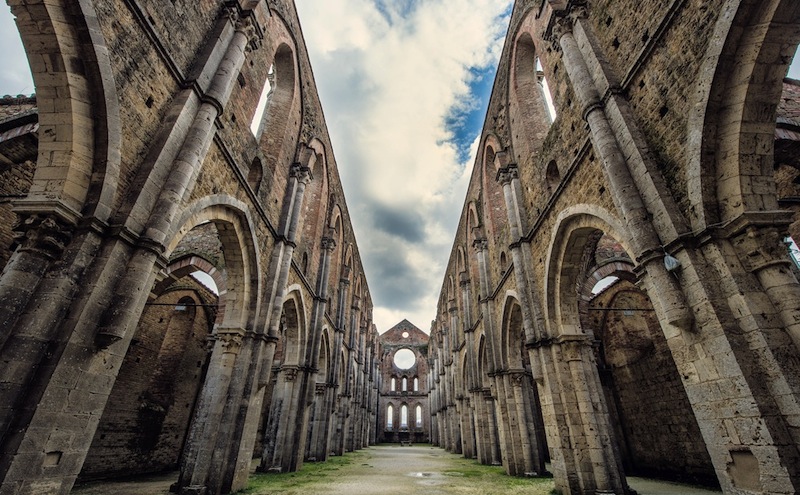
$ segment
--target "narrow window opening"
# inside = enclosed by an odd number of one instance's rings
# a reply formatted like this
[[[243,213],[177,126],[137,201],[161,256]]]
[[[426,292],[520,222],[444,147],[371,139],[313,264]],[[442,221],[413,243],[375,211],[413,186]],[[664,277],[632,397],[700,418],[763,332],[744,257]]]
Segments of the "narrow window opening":
[[[249,129],[256,138],[260,137],[263,130],[266,119],[266,108],[275,87],[275,76],[274,65],[271,65],[269,70],[257,104],[254,116]]]
[[[396,380],[393,376],[391,379],[390,391],[395,391],[396,389]]]
[[[390,405],[387,408],[387,414],[386,425],[387,429],[392,429],[393,427],[393,407],[394,406]]]
[[[413,385],[414,389],[413,387],[414,392],[419,390],[419,380],[416,376],[414,379]]]
[[[555,160],[551,160],[547,165],[546,174],[546,180],[549,194],[551,194],[555,192],[560,182],[560,174]]]
[[[793,261],[798,269],[800,269],[800,249],[792,237],[789,236],[785,238],[784,242],[787,246],[790,256]]]
[[[407,391],[407,379],[408,378],[404,377],[402,379],[402,391]]]
[[[423,424],[422,421],[422,410],[421,406],[417,405],[415,411],[416,426],[417,428],[421,428]]]
[[[408,408],[405,404],[401,408],[400,428],[408,428]]]
[[[252,190],[257,194],[259,191],[263,175],[263,169],[261,161],[257,156],[252,162],[250,169],[248,173],[248,177],[247,181]]]
[[[546,104],[547,111],[547,115],[551,124],[555,119],[557,115],[554,102],[550,88],[545,76],[539,59],[537,57],[536,62],[536,72],[537,80],[539,83],[539,87]]]

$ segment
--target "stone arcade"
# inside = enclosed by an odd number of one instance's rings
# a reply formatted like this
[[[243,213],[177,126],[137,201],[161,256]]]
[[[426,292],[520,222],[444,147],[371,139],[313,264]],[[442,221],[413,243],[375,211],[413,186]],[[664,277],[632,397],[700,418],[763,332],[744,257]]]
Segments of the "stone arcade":
[[[800,493],[800,284],[783,240],[800,237],[800,83],[783,79],[800,37],[800,4],[794,0],[642,0],[632,4],[613,0],[518,0],[514,7],[472,176],[429,337],[405,320],[380,337],[373,323],[371,299],[293,1],[289,0],[7,0],[18,24],[36,86],[36,96],[0,100],[0,494],[68,494],[75,481],[180,469],[174,490],[187,494],[226,494],[244,487],[254,456],[262,471],[288,471],[381,441],[426,440],[487,464],[502,464],[509,475],[553,475],[562,494],[629,493],[625,473],[718,484],[725,493]],[[414,353],[414,364],[404,370],[393,361],[402,348]]]

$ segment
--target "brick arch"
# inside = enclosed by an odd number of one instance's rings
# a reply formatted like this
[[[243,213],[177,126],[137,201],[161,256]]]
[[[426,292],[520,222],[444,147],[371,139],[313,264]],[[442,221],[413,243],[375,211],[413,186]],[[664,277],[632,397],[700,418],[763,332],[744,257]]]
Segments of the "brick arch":
[[[291,122],[294,116],[299,121],[300,107],[299,70],[295,44],[285,23],[276,16],[271,16],[268,29],[277,34],[277,41],[273,52],[266,63],[271,63],[274,68],[275,85],[264,112],[261,133],[258,137],[259,146],[264,155],[265,165],[272,175],[277,170],[283,166],[288,166],[294,150],[285,148],[284,144],[287,140],[287,136],[296,136],[299,131],[299,122]]]
[[[782,83],[800,38],[800,7],[792,0],[728,0],[720,11],[735,13],[721,16],[715,27],[714,38],[723,39],[723,43],[711,43],[705,55],[700,77],[689,125],[687,185],[693,228],[699,229],[721,222],[731,221],[746,212],[778,210],[773,175],[774,133],[777,107],[782,91]]]
[[[507,291],[503,307],[501,332],[503,368],[523,369],[522,355],[520,351],[524,349],[525,338],[522,317],[521,308],[518,297],[515,291]]]
[[[501,233],[501,229],[507,222],[505,203],[502,186],[496,179],[499,168],[497,156],[505,151],[496,136],[489,134],[484,139],[480,161],[482,174],[482,191],[481,200],[483,222],[487,239],[491,243],[496,242]]]
[[[196,254],[190,254],[172,261],[165,269],[163,273],[167,276],[154,286],[153,293],[159,294],[170,285],[179,279],[196,271],[201,271],[212,277],[218,289],[220,296],[227,291],[226,284],[226,279],[224,270],[220,270],[217,266],[206,259]]]
[[[243,204],[237,200],[224,195],[215,195],[198,200],[186,209],[181,217],[177,231],[172,237],[166,252],[167,256],[177,247],[183,236],[195,227],[206,222],[213,222],[216,226],[226,264],[225,294],[220,293],[220,305],[225,307],[223,325],[233,328],[254,328],[258,307],[258,298],[260,283],[260,255],[252,220]]]
[[[631,252],[628,240],[621,222],[607,210],[591,205],[576,205],[561,212],[551,238],[546,264],[545,287],[546,300],[545,304],[548,333],[551,337],[566,334],[583,334],[576,287],[580,287],[583,282],[582,277],[585,273],[584,254],[588,243],[601,232],[609,235],[617,240],[627,252]]]
[[[76,222],[79,214],[94,216],[103,221],[109,218],[116,198],[120,164],[121,134],[117,95],[105,41],[97,23],[97,15],[90,0],[67,2],[63,0],[45,3],[29,1],[14,2],[12,9],[28,59],[36,88],[39,124],[38,161],[28,197],[21,201],[18,212],[50,210],[71,223]]]
[[[614,276],[628,281],[635,282],[636,277],[633,271],[634,265],[630,262],[615,260],[617,261],[610,261],[598,267],[586,278],[578,295],[578,310],[582,329],[590,328],[589,319],[589,314],[590,304],[596,295],[592,293],[592,290],[599,281],[609,276]]]
[[[327,148],[319,139],[315,138],[305,145],[301,145],[298,161],[310,168],[313,180],[306,186],[303,199],[303,213],[300,217],[297,228],[300,237],[297,241],[312,240],[318,240],[322,238],[328,225],[326,221],[329,192],[328,163]],[[319,245],[308,246],[310,250],[316,250]]]
[[[533,34],[528,26],[522,26],[514,41],[509,78],[509,108],[512,121],[518,122],[511,136],[517,162],[524,165],[536,155],[541,147],[550,129],[551,121],[546,105],[542,83],[544,79],[544,73],[537,70],[538,51],[535,45]]]
[[[287,291],[282,308],[281,322],[282,330],[278,345],[280,353],[276,350],[275,362],[283,365],[298,366],[304,363],[300,362],[306,353],[305,345],[308,341],[306,319],[306,307],[302,292],[298,286],[292,286]]]

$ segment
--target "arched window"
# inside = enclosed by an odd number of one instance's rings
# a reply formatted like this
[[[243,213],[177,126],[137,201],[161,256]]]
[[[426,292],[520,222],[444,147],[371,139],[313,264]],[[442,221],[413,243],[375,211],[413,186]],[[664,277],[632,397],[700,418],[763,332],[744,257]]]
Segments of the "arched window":
[[[272,94],[275,83],[275,76],[274,65],[271,65],[260,96],[253,119],[250,126],[250,130],[255,137],[259,138],[263,130],[265,120],[267,103],[268,103]]]
[[[400,427],[403,428],[407,428],[408,426],[408,409],[407,405],[403,405],[401,406],[401,410]]]
[[[407,391],[407,377],[403,377],[402,380],[402,391]]]
[[[393,376],[391,379],[391,386],[390,391],[395,391],[396,389],[396,380]]]
[[[414,377],[413,388],[414,391],[418,391],[419,389],[419,381],[418,377]]]
[[[388,405],[387,410],[387,414],[386,425],[387,429],[392,429],[393,425],[393,407],[392,405]]]
[[[416,426],[417,428],[421,428],[423,424],[422,421],[422,409],[420,405],[417,405],[415,411],[415,416]]]

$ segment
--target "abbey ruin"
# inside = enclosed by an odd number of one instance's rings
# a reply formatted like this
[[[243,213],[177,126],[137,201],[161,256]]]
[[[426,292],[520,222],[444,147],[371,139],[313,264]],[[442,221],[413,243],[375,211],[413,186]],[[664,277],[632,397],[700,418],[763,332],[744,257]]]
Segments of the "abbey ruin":
[[[638,0],[517,0],[514,4],[477,155],[429,336],[405,319],[391,329],[376,329],[370,292],[293,0],[10,0],[36,85],[36,95],[0,99],[0,495],[68,494],[76,482],[176,470],[173,491],[186,495],[232,493],[245,487],[254,458],[260,472],[287,472],[380,442],[428,442],[519,476],[551,476],[562,494],[630,493],[626,474],[719,486],[725,494],[792,494],[800,492],[800,284],[787,244],[800,238],[800,82],[785,78],[800,39],[800,4],[793,0]],[[407,350],[414,356],[406,365],[397,354]]]

